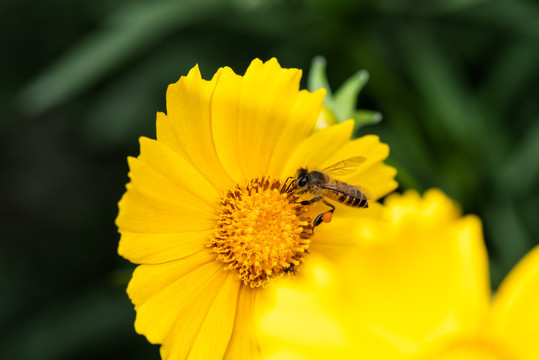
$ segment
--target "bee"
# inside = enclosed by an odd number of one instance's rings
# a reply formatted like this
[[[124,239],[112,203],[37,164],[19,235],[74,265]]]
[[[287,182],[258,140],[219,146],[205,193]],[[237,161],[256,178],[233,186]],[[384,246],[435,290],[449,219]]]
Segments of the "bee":
[[[302,205],[309,205],[321,201],[332,209],[318,215],[313,222],[312,229],[324,222],[329,223],[331,220],[336,207],[324,199],[327,198],[351,207],[364,208],[368,208],[368,200],[366,194],[356,186],[334,179],[333,176],[342,176],[354,172],[361,163],[365,162],[366,158],[362,156],[357,156],[336,163],[320,171],[317,170],[311,171],[305,168],[298,169],[295,177],[289,177],[283,186],[284,191],[294,190],[298,195],[308,193],[314,196],[312,199],[299,202]],[[287,185],[290,179],[294,179]]]

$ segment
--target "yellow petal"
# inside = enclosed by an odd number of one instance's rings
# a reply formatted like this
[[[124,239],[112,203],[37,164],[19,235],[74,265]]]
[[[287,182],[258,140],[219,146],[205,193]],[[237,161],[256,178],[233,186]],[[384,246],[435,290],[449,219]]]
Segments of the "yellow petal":
[[[138,158],[146,163],[151,167],[177,185],[183,190],[192,194],[212,207],[216,206],[217,202],[222,193],[216,189],[204,176],[183,158],[158,141],[142,137],[140,140],[141,152]],[[145,180],[149,180],[146,176]]]
[[[308,136],[317,118],[322,100],[321,94],[299,93],[299,83],[301,71],[294,69],[282,69],[274,58],[265,63],[258,60],[253,61],[242,78],[228,68],[223,69],[213,96],[211,109],[214,143],[222,164],[237,184],[244,184],[247,179],[268,175],[275,175],[270,170],[270,162],[274,156],[281,160],[304,138]]]
[[[178,82],[170,85],[167,90],[167,116],[157,115],[157,140],[163,143],[190,161],[193,166],[199,170],[201,174],[205,176],[207,180],[222,191],[231,188],[234,184],[220,162],[214,145],[211,125],[212,121],[211,106],[211,100],[221,72],[217,72],[211,82],[202,79],[197,65],[186,76],[180,78]]]
[[[535,247],[515,267],[501,284],[493,300],[492,313],[492,323],[489,327],[497,338],[502,339],[511,351],[521,359],[539,359],[539,346],[537,340],[539,332],[539,247]]]
[[[141,265],[136,268],[127,289],[127,293],[132,301],[136,306],[141,305],[155,294],[169,286],[177,280],[200,268],[211,269],[216,265],[208,265],[215,261],[216,255],[208,251],[202,251],[180,260],[159,264],[145,265]],[[207,269],[204,275],[210,271]]]
[[[346,121],[346,122],[323,129],[313,134],[301,142],[289,156],[280,178],[286,179],[289,176],[296,176],[296,171],[300,168],[307,168],[311,170],[316,169],[322,169],[321,164],[326,162],[327,159],[333,156],[336,151],[349,141],[353,130],[353,121]]]
[[[280,349],[270,355],[265,357],[266,360],[312,360],[313,358],[308,356],[304,356],[302,353],[295,351],[292,349]]]
[[[136,269],[143,268],[139,273],[135,272],[133,278],[128,287],[128,293],[134,304],[137,314],[135,322],[135,328],[138,333],[145,335],[150,343],[163,343],[179,317],[190,317],[191,326],[197,329],[197,325],[203,321],[203,316],[211,306],[224,280],[226,275],[222,270],[222,265],[214,262],[208,262],[184,274],[186,266],[178,264],[171,266],[167,263],[156,265],[142,265]],[[150,278],[159,284],[148,284]],[[183,264],[184,260],[172,262]]]
[[[350,251],[352,247],[364,246],[367,236],[354,236],[353,230],[358,222],[363,222],[378,221],[381,216],[382,206],[378,203],[371,203],[368,208],[362,209],[354,208],[336,203],[336,209],[331,223],[324,223],[315,229],[315,234],[311,241],[311,249],[313,253],[317,253],[329,258],[333,261],[338,262],[343,255]],[[378,239],[381,237],[371,234],[369,238],[374,238]]]
[[[458,331],[471,332],[477,330],[488,308],[490,293],[486,252],[482,240],[480,220],[469,215],[452,225],[429,232],[409,227],[408,236],[400,234],[400,241],[373,243],[350,254],[349,265],[345,271],[353,277],[354,281],[353,291],[357,293],[356,312],[354,318],[369,325],[381,336],[386,336],[388,342],[397,348],[403,346],[400,352],[408,352],[413,344],[418,347],[430,340]],[[365,236],[369,233],[368,224],[358,224],[356,230],[358,235]],[[391,237],[391,232],[380,234]],[[371,231],[378,237],[375,229]]]
[[[393,194],[388,196],[384,203],[388,211],[388,218],[390,218],[393,224],[400,226],[416,226],[420,229],[432,229],[446,225],[460,216],[461,211],[457,204],[438,189],[430,189],[421,197],[414,191],[406,191],[403,195]]]
[[[295,147],[308,136],[311,132],[318,116],[320,112],[322,103],[326,93],[325,89],[320,89],[312,93],[305,90],[303,90],[298,93],[296,101],[287,121],[283,125],[281,133],[273,154],[268,172],[271,175],[277,177],[282,174],[282,170],[283,164],[286,164],[287,160],[294,151]]]
[[[217,198],[213,206],[200,200],[197,195],[190,191],[186,188],[173,182],[163,175],[155,170],[147,163],[135,158],[129,158],[131,182],[127,186],[127,191],[119,204],[120,212],[132,204],[147,211],[151,208],[155,208],[168,209],[173,212],[181,213],[207,219],[216,219]]]
[[[490,293],[486,250],[483,241],[480,221],[476,216],[456,217],[453,203],[439,191],[428,191],[422,199],[415,193],[408,193],[404,196],[394,195],[388,198],[381,217],[363,217],[353,225],[349,224],[349,232],[339,235],[337,230],[333,236],[323,228],[315,235],[325,238],[318,244],[313,240],[313,253],[316,245],[331,250],[332,241],[349,245],[355,240],[356,246],[347,246],[346,258],[341,251],[340,267],[341,275],[350,285],[342,302],[336,299],[333,307],[346,309],[348,315],[344,317],[348,331],[356,334],[358,358],[369,358],[374,354],[409,353],[419,349],[430,341],[459,331],[469,333],[477,331],[489,307]],[[341,220],[336,216],[327,228],[334,224],[346,226],[346,217]],[[391,355],[385,356],[379,358],[396,358]]]
[[[383,163],[378,163],[363,171],[360,170],[359,172],[344,179],[344,181],[358,186],[366,194],[369,199],[379,199],[388,194],[397,188],[398,184],[394,179],[396,175],[396,169]]]
[[[178,139],[178,135],[176,131],[171,122],[171,117],[167,117],[166,113],[157,112],[156,119],[156,136],[157,140],[169,148],[177,153],[185,159],[189,159],[189,156],[180,143]]]
[[[118,252],[120,255],[134,263],[141,264],[156,264],[175,260],[190,256],[205,249],[205,246],[210,235],[215,230],[205,230],[167,234],[137,233],[123,231],[119,245]]]
[[[362,156],[366,157],[365,163],[361,164],[358,170],[350,175],[344,176],[341,180],[349,184],[357,186],[364,191],[373,199],[378,199],[397,188],[398,184],[394,179],[397,171],[393,167],[383,164],[389,153],[389,149],[388,145],[380,142],[378,137],[374,135],[367,135],[347,143],[334,153],[332,157],[326,160],[324,166],[328,166],[335,162],[356,156]]]
[[[338,322],[324,311],[314,297],[304,294],[291,288],[280,288],[277,294],[279,303],[283,306],[277,311],[270,311],[261,318],[260,323],[262,330],[272,328],[280,328],[280,332],[279,337],[296,345],[303,346],[301,345],[318,346],[321,348],[341,347],[347,344],[347,340],[346,335]],[[316,313],[316,317],[312,316]]]
[[[216,223],[219,194],[215,188],[210,184],[191,166],[180,156],[155,140],[141,138],[141,155],[137,158],[129,158],[131,182],[127,186],[127,191],[119,203],[119,214],[116,221],[120,232],[168,234],[213,229]]]
[[[223,359],[234,325],[234,320],[238,303],[238,296],[241,283],[232,272],[222,272],[218,278],[210,285],[218,289],[215,295],[211,291],[202,293],[203,295],[191,299],[191,304],[183,309],[179,314],[172,329],[166,337],[161,348],[162,359],[190,359],[194,360]]]
[[[267,290],[269,299],[265,299],[261,302],[262,314],[258,320],[258,331],[262,335],[261,340],[262,351],[265,357],[276,358],[286,358],[283,354],[289,354],[290,350],[295,351],[307,358],[316,358],[320,359],[341,358],[342,350],[347,348],[350,344],[347,336],[337,318],[333,316],[332,307],[324,304],[324,293],[329,296],[334,295],[335,285],[332,280],[336,279],[323,268],[319,267],[316,255],[313,254],[313,258],[303,267],[301,278],[282,281]]]
[[[313,253],[303,267],[299,276],[292,280],[284,280],[268,290],[273,299],[263,302],[265,313],[259,320],[259,328],[263,353],[269,359],[399,359],[395,346],[390,346],[385,335],[381,336],[359,318],[355,316],[356,298],[351,296],[350,287],[354,285],[338,265],[330,263]]]
[[[386,159],[389,154],[389,145],[379,142],[379,137],[375,135],[366,135],[348,142],[342,146],[336,151],[332,153],[332,156],[327,159],[323,166],[328,166],[339,161],[356,156],[364,156],[366,160],[360,167],[358,171],[366,169],[373,165]]]
[[[128,191],[119,203],[120,210],[116,222],[121,232],[146,233],[166,234],[208,230],[214,228],[217,220],[211,219],[207,216],[200,216],[195,210],[191,211],[183,206],[172,206],[158,202],[151,198],[143,196],[135,191]]]
[[[224,358],[228,360],[245,359],[261,359],[262,357],[255,330],[255,307],[258,291],[247,286],[241,286],[235,320],[235,325]]]

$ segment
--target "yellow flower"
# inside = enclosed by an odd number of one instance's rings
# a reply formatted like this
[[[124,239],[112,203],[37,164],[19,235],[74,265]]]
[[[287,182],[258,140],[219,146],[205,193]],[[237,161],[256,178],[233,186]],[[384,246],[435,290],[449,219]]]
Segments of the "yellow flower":
[[[300,286],[291,287],[284,281],[270,290],[276,300],[259,322],[263,352],[273,355],[269,359],[382,359],[449,360],[514,360],[539,359],[539,248],[532,250],[506,278],[492,299],[490,293],[487,255],[482,237],[480,220],[474,216],[459,217],[457,207],[438,190],[430,190],[422,198],[410,191],[401,196],[392,195],[386,200],[381,219],[364,219],[356,225],[351,235],[358,238],[362,244],[340,263],[339,268],[313,256],[305,266],[304,273],[308,279]]]
[[[330,126],[337,124],[337,120],[336,118],[326,106],[322,106],[319,116],[316,122],[313,130],[316,131],[326,128]]]
[[[167,114],[157,113],[157,139],[140,138],[140,156],[129,159],[130,182],[120,203],[117,224],[121,237],[118,253],[138,265],[126,290],[137,311],[135,329],[153,343],[161,344],[161,356],[167,359],[253,359],[259,355],[253,320],[254,305],[269,283],[283,276],[292,278],[301,273],[304,261],[317,248],[334,242],[327,234],[344,228],[346,213],[359,217],[373,210],[337,208],[333,222],[319,226],[314,235],[311,229],[313,216],[329,209],[321,205],[305,206],[298,203],[298,197],[292,192],[281,192],[285,179],[294,175],[298,167],[322,168],[338,161],[360,155],[367,159],[360,169],[341,180],[366,187],[376,200],[395,188],[394,169],[382,163],[390,150],[373,135],[350,141],[353,125],[350,121],[310,134],[319,114],[324,94],[323,90],[311,93],[299,90],[301,70],[281,68],[274,58],[265,63],[254,59],[243,77],[235,74],[230,68],[221,68],[210,81],[203,80],[197,66],[167,90]]]

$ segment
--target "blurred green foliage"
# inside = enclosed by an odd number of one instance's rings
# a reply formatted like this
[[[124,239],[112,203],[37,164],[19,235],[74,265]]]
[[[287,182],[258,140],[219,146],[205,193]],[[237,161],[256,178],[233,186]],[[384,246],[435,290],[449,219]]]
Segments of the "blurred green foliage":
[[[313,60],[307,81],[307,90],[312,91],[322,88],[326,89],[326,94],[323,104],[325,108],[327,108],[335,123],[340,123],[352,119],[354,120],[354,134],[359,136],[359,131],[362,126],[375,124],[381,122],[382,116],[379,112],[367,110],[356,109],[359,93],[366,84],[368,80],[368,72],[364,70],[360,70],[349,78],[333,93],[332,89],[328,82],[326,70],[326,59],[321,56],[316,56]]]
[[[116,255],[118,236],[113,223],[127,177],[126,156],[138,154],[137,136],[154,136],[155,112],[165,110],[165,89],[198,62],[206,79],[219,67],[228,65],[241,74],[253,58],[277,57],[283,66],[308,69],[315,55],[325,56],[330,85],[336,90],[351,75],[369,76],[369,83],[361,91],[358,107],[383,113],[383,122],[361,128],[359,134],[376,133],[391,146],[391,161],[398,169],[401,188],[441,188],[461,204],[465,213],[476,213],[483,219],[485,235],[491,257],[491,273],[495,286],[526,251],[538,243],[539,221],[539,3],[529,0],[496,1],[478,0],[379,0],[302,0],[183,0],[94,2],[9,0],[0,2],[0,86],[2,185],[2,239],[0,253],[2,292],[0,299],[0,359],[88,359],[101,358],[158,359],[158,349],[133,331],[134,312],[124,291],[132,266]],[[369,119],[371,112],[355,114]],[[350,96],[358,89],[349,88]]]

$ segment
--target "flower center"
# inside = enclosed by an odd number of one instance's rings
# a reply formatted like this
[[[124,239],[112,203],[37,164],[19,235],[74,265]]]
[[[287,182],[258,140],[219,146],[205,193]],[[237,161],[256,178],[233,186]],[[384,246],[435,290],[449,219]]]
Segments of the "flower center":
[[[420,359],[429,360],[512,360],[516,359],[499,342],[495,342],[487,339],[477,338],[465,338],[461,339],[456,339],[447,343],[433,352]]]
[[[245,187],[236,186],[234,190],[229,190],[221,200],[220,217],[215,232],[210,238],[208,245],[210,249],[218,254],[218,259],[227,264],[227,269],[236,271],[238,278],[251,287],[266,286],[269,281],[285,274],[294,274],[303,259],[303,254],[308,251],[310,240],[312,234],[311,219],[305,215],[309,207],[297,203],[298,198],[293,191],[281,193],[281,182],[265,178],[251,180]]]

